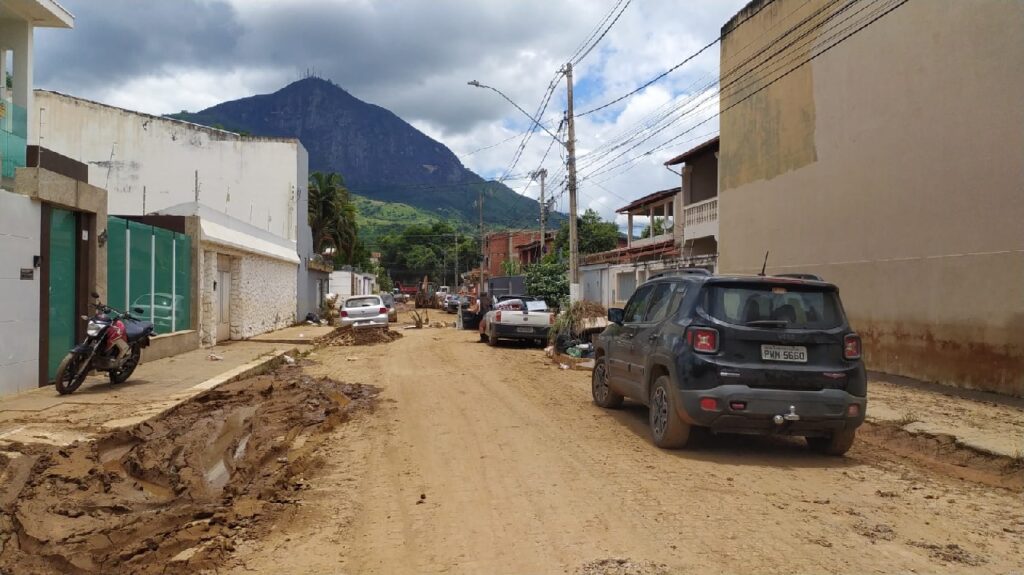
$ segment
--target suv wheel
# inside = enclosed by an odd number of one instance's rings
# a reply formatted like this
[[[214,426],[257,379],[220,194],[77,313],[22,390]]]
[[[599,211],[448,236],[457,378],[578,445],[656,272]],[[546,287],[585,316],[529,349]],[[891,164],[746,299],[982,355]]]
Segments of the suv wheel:
[[[618,408],[622,405],[624,397],[616,393],[610,389],[607,383],[607,373],[604,358],[599,358],[592,373],[592,394],[594,402],[597,406],[608,409],[614,409]]]
[[[854,442],[856,433],[855,429],[836,432],[829,437],[806,437],[805,439],[809,447],[813,450],[820,453],[833,456],[842,456],[851,448]]]
[[[690,440],[691,432],[691,426],[680,419],[676,408],[674,396],[671,392],[671,379],[666,375],[662,375],[656,379],[651,389],[649,419],[653,440],[658,447],[670,449],[677,449],[685,447]]]

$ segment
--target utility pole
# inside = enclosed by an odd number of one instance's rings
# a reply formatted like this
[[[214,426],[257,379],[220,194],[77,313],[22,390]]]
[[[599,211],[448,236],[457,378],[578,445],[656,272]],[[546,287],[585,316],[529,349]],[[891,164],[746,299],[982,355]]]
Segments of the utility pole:
[[[541,169],[533,174],[534,178],[540,177],[540,195],[539,199],[540,207],[540,257],[543,258],[545,250],[545,218],[546,214],[545,191],[545,180],[547,173],[547,169]]]
[[[568,139],[566,143],[567,155],[568,186],[570,219],[569,226],[569,266],[570,304],[579,300],[578,240],[577,219],[577,180],[575,150],[575,127],[573,105],[573,70],[571,62],[566,64],[565,68],[567,83],[567,113]]]
[[[456,231],[454,235],[454,250],[455,264],[454,269],[455,275],[452,286],[455,290],[456,294],[459,286],[459,277],[458,273],[459,261],[459,255],[458,250],[459,246],[458,241],[458,232]]]
[[[478,292],[478,296],[482,310],[483,295],[485,282],[485,275],[486,251],[483,227],[483,187],[480,187],[478,202],[479,214],[479,234],[481,249],[480,274]]]

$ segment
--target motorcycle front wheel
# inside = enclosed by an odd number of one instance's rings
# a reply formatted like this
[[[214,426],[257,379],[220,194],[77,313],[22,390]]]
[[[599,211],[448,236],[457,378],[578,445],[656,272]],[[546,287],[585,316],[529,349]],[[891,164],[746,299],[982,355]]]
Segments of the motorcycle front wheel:
[[[81,369],[83,363],[87,357],[81,354],[69,353],[65,357],[61,362],[57,370],[55,386],[59,394],[64,395],[74,392],[83,382],[88,372],[88,369]]]
[[[112,384],[117,384],[125,382],[133,373],[140,362],[141,350],[136,344],[131,347],[130,355],[120,369],[109,371],[109,379]]]

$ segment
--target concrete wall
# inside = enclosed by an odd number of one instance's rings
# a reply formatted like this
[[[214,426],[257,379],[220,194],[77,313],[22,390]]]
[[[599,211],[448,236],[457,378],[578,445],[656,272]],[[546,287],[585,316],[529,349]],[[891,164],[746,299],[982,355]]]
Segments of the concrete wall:
[[[219,319],[218,293],[214,288],[218,268],[217,264],[218,256],[230,257],[231,286],[229,303],[230,319],[230,340],[246,339],[271,331],[292,325],[295,320],[296,271],[298,266],[292,263],[239,251],[204,242],[201,252],[200,273],[200,314],[198,335],[202,345],[211,346],[221,343],[216,337]]]
[[[291,241],[297,240],[298,192],[308,181],[304,160],[305,152],[297,140],[240,136],[229,132],[116,108],[38,89],[35,94],[36,114],[42,114],[40,135],[47,148],[88,164],[90,183],[108,189],[110,214],[142,215],[183,203],[195,201]]]
[[[41,204],[24,196],[0,190],[0,212],[3,224],[0,228],[0,344],[0,396],[38,387],[40,279],[40,270],[33,268],[33,256],[41,254]],[[23,281],[20,274],[22,268],[33,269],[32,279]]]
[[[247,254],[232,259],[231,339],[245,339],[270,331],[287,327],[293,324],[295,319],[296,265],[274,259]]]
[[[1024,396],[1024,167],[1024,17],[1024,3],[999,0],[909,2],[795,72],[733,108],[727,108],[752,91],[723,95],[721,124],[720,269],[725,272],[757,273],[766,249],[771,251],[767,272],[812,272],[838,284],[852,325],[864,338],[868,368],[960,386]],[[721,77],[728,78],[745,69],[737,64],[786,27],[824,3],[780,0],[726,35],[722,48]],[[769,82],[755,74],[754,89]],[[815,37],[811,47],[828,39]]]
[[[310,312],[319,314],[317,292],[317,279],[324,279],[324,273],[309,269],[309,259],[314,255],[312,233],[308,220],[308,155],[305,149],[300,145],[296,156],[297,192],[296,228],[297,232],[297,250],[300,261],[297,273],[296,317],[301,321]]]

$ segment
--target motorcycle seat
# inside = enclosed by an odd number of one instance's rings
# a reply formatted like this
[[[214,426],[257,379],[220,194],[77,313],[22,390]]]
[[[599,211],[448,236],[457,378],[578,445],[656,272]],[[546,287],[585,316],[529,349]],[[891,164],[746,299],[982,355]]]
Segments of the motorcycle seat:
[[[133,342],[143,337],[154,333],[154,324],[150,322],[129,319],[125,319],[124,322],[126,332],[126,336],[129,342]]]

